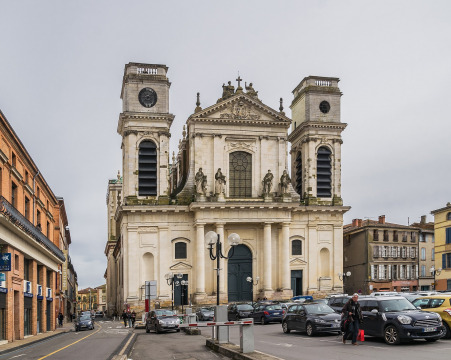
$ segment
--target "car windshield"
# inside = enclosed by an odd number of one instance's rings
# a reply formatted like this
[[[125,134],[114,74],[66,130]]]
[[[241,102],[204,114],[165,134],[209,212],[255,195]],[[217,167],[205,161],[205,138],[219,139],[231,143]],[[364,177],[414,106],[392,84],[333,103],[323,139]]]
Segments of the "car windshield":
[[[324,314],[335,313],[335,312],[332,308],[325,304],[305,304],[304,307],[306,311],[306,313],[311,314]]]
[[[175,314],[170,310],[157,310],[155,311],[156,315],[157,316],[172,316]]]
[[[392,312],[410,310],[416,310],[416,307],[406,299],[404,298],[398,298],[400,299],[396,299],[384,300],[380,302],[380,307],[383,313],[384,312]]]
[[[80,321],[91,320],[91,318],[89,314],[85,314],[87,315],[81,315],[80,317]]]
[[[253,309],[253,307],[249,304],[238,304],[237,307],[238,310],[241,311],[252,311]]]
[[[282,310],[281,306],[279,304],[275,304],[273,305],[267,305],[265,309],[268,310]]]
[[[205,308],[201,308],[201,312],[210,312],[214,311],[214,307],[203,307]]]

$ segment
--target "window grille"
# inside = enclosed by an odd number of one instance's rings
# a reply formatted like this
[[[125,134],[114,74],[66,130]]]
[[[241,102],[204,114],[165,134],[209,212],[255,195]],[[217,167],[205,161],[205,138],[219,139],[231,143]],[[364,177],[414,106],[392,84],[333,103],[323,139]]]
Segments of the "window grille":
[[[301,240],[293,240],[292,243],[292,255],[302,255],[302,244]]]
[[[318,149],[317,162],[317,197],[331,197],[331,177],[332,173],[331,160],[331,151],[326,147],[321,147]]]
[[[303,199],[302,188],[302,156],[301,152],[298,152],[296,159],[296,191]]]
[[[244,198],[252,196],[252,155],[248,153],[240,151],[230,153],[229,160],[229,196],[233,198]]]
[[[178,242],[176,243],[175,244],[175,259],[186,259],[187,257],[187,244],[183,242]]]
[[[138,173],[139,191],[140,196],[157,196],[157,151],[155,143],[152,141],[142,141],[139,147],[139,163],[138,165],[139,169]]]

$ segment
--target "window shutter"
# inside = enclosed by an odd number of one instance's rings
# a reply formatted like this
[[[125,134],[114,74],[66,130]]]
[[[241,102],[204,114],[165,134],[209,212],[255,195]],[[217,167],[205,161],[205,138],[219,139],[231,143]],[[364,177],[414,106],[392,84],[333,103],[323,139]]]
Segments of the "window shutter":
[[[397,248],[397,256],[399,259],[401,252],[401,248],[399,245]]]
[[[392,265],[388,265],[388,279],[391,280],[392,278]]]
[[[383,279],[383,265],[379,265],[379,279]]]
[[[442,254],[442,268],[445,269],[447,268],[446,259],[446,254]]]
[[[371,278],[373,281],[375,277],[374,274],[374,265],[371,265]]]
[[[451,228],[446,228],[446,244],[451,244]]]
[[[407,275],[406,273],[407,279],[410,279],[411,273],[411,265],[407,265]]]
[[[419,277],[419,266],[416,266],[416,279],[420,278]]]

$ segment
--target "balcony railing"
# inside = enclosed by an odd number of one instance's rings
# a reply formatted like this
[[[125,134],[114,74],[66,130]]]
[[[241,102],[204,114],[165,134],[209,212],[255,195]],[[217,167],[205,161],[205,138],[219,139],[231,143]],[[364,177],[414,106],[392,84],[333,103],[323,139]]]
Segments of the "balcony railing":
[[[4,215],[10,222],[33,238],[35,240],[46,248],[62,261],[65,262],[65,257],[62,251],[54,244],[40,231],[27,219],[15,208],[2,196],[0,196],[0,213]]]

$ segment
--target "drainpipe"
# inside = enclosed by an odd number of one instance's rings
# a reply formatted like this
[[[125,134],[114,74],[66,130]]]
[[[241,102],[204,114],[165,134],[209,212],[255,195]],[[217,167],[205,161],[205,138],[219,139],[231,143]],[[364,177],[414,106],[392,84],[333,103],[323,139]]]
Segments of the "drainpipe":
[[[33,202],[33,225],[35,225],[35,211],[36,203],[35,186],[35,180],[36,178],[40,173],[39,169],[36,174],[33,177],[33,195],[34,193]]]

